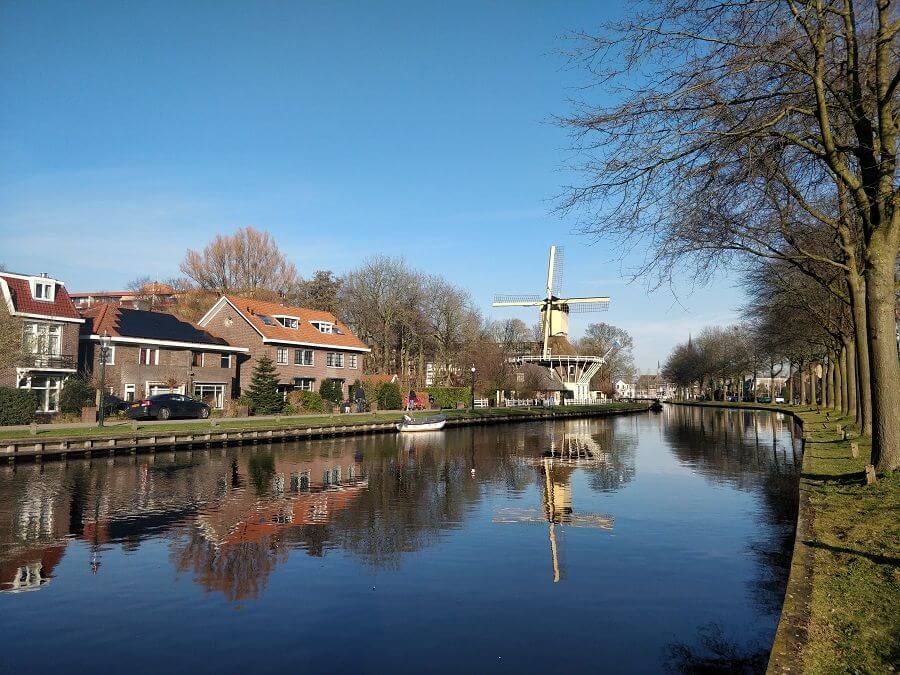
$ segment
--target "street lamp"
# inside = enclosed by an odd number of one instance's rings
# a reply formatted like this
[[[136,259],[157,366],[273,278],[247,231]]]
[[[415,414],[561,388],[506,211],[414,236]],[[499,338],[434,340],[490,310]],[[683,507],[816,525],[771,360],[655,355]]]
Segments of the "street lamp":
[[[99,427],[103,427],[105,420],[105,373],[111,339],[106,330],[100,340],[100,383],[99,406],[99,414],[98,423]]]
[[[471,395],[470,399],[471,403],[471,409],[474,413],[475,405],[475,379],[476,369],[474,363],[471,367]]]

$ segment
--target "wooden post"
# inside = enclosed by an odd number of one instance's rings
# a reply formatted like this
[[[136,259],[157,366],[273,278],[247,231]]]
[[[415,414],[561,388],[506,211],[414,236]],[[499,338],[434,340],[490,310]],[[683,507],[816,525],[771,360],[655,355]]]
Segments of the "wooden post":
[[[858,458],[859,456],[859,447],[857,442],[851,442],[851,453],[853,458]]]
[[[870,464],[865,466],[866,481],[867,485],[874,484],[877,480],[874,466]]]

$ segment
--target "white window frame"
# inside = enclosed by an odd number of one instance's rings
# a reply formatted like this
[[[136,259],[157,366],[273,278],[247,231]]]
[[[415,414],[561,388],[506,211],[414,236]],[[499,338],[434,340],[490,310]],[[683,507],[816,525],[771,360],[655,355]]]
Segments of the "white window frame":
[[[348,368],[353,369],[358,369],[358,355],[354,354],[349,354],[347,359],[348,363]]]
[[[288,315],[272,315],[275,320],[283,327],[291,329],[299,329],[300,318]]]
[[[287,365],[289,357],[289,349],[286,347],[276,347],[276,359],[275,361],[277,365]]]
[[[307,377],[303,378],[295,378],[294,388],[299,391],[315,391],[315,378]],[[297,383],[297,379],[301,381],[301,383]],[[307,387],[302,383],[306,383]]]
[[[183,384],[173,388],[168,387],[164,382],[154,381],[147,381],[145,384],[145,389],[146,397],[149,397],[153,395],[173,393],[174,394],[185,395],[185,385]],[[151,388],[155,388],[159,390],[155,394],[151,392]]]
[[[46,302],[55,302],[55,283],[44,278],[37,278],[32,279],[31,286],[32,295],[35,300]]]
[[[37,321],[25,321],[23,331],[24,345],[29,354],[37,354],[53,356],[60,356],[62,347],[62,328],[61,324]],[[55,344],[50,340],[51,336],[55,336]]]
[[[136,397],[136,384],[125,384],[123,387],[123,400],[128,401],[133,401]],[[129,394],[131,395],[131,399],[129,399]]]
[[[46,413],[56,413],[59,409],[59,400],[65,378],[67,377],[57,375],[45,374],[28,374],[16,382],[17,388],[30,390],[36,393],[39,398],[37,412]],[[48,386],[39,388],[35,388],[32,386],[34,378],[45,378]],[[50,407],[51,399],[51,392],[55,392],[55,407]],[[23,380],[25,383],[24,387],[22,384]]]
[[[344,368],[344,354],[340,352],[327,352],[326,359],[326,367],[333,368]]]
[[[335,324],[325,321],[309,321],[320,333],[327,334],[333,334],[334,332]]]
[[[232,354],[220,354],[220,367],[230,369],[232,366]],[[222,365],[227,361],[227,365]]]
[[[201,351],[193,350],[191,352],[191,367],[198,367],[200,368],[205,367],[205,352]],[[200,357],[199,364],[194,364],[194,355],[198,353]]]
[[[159,365],[159,348],[147,347],[140,346],[138,350],[138,361],[139,365]],[[146,362],[142,357],[142,351],[147,351],[149,355],[153,355],[151,359],[152,363]]]
[[[115,345],[110,344],[105,348],[107,349],[106,356],[106,360],[105,365],[115,365]],[[104,348],[101,342],[98,346],[98,359],[97,363],[100,364],[101,363],[102,353]]]
[[[315,351],[311,349],[301,348],[296,348],[294,354],[294,366],[310,367],[315,365]],[[308,352],[309,356],[309,363],[306,362],[305,357]],[[298,355],[302,355],[298,363]]]
[[[225,383],[220,383],[194,382],[192,396],[198,400],[203,401],[203,390],[212,390],[213,402],[213,408],[220,409],[224,408],[225,392]]]

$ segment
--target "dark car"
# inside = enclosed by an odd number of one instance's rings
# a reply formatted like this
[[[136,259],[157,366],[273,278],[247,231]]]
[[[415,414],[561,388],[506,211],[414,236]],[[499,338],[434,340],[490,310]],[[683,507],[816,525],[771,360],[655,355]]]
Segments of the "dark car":
[[[131,404],[120,397],[110,394],[106,394],[104,397],[104,403],[105,413],[107,416],[128,410]]]
[[[134,419],[149,419],[166,420],[171,418],[182,417],[206,419],[210,414],[210,405],[180,394],[160,394],[132,403],[128,411],[128,417]]]

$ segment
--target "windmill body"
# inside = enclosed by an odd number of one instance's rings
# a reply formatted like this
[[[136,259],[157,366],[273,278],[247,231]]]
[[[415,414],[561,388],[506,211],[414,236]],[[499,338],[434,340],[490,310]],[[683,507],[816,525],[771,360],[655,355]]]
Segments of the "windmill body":
[[[548,369],[552,377],[563,385],[566,400],[583,401],[590,397],[590,382],[603,363],[606,357],[578,355],[569,341],[569,313],[606,310],[611,299],[605,296],[559,297],[563,264],[562,250],[553,244],[550,249],[545,296],[495,296],[493,307],[533,307],[540,310],[541,342],[539,353],[524,354],[514,357],[517,363],[533,363]]]

